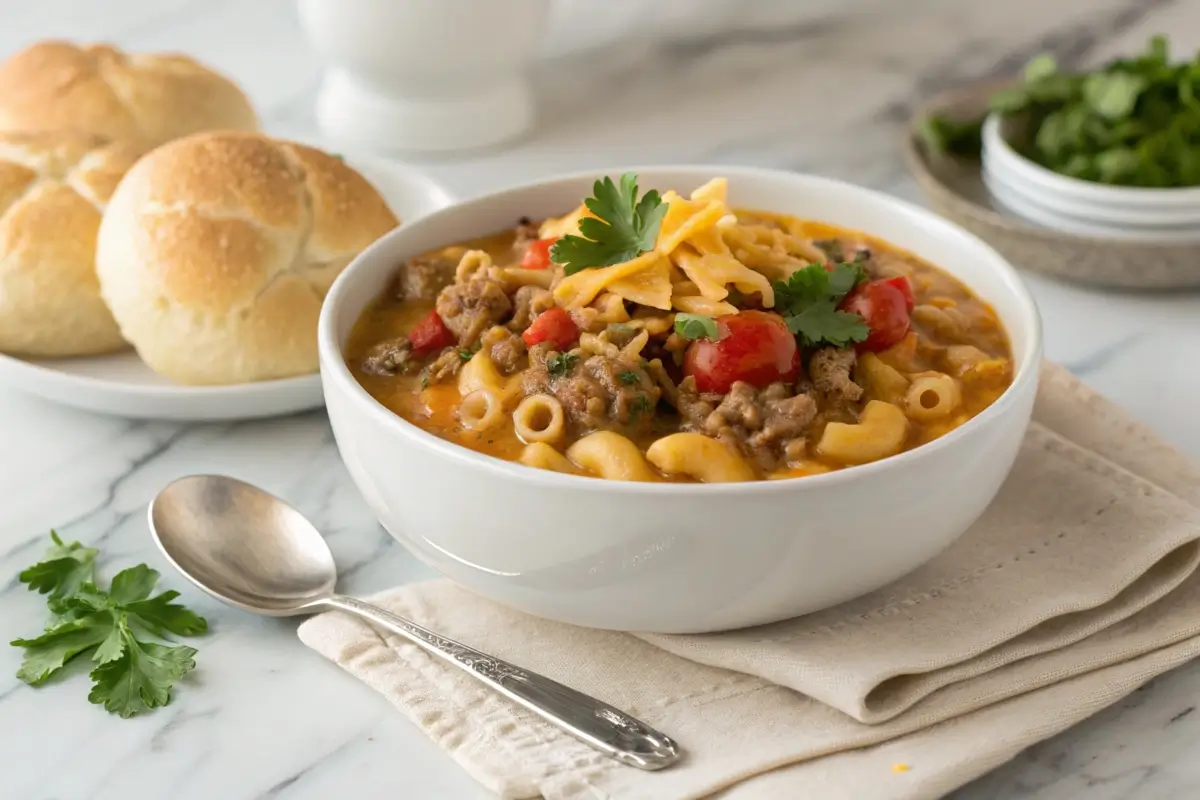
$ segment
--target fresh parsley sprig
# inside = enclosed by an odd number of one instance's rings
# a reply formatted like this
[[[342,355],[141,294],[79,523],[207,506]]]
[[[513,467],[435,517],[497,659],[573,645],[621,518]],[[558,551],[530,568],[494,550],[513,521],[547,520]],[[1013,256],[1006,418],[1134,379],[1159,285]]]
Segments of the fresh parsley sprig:
[[[1075,74],[1062,73],[1052,56],[1040,55],[1027,64],[1021,82],[994,93],[989,100],[990,109],[1019,124],[1011,143],[1023,155],[1060,174],[1106,184],[1162,188],[1200,186],[1200,56],[1172,64],[1166,38],[1154,36],[1141,56],[1114,60],[1097,70]],[[959,120],[934,114],[922,122],[921,132],[926,144],[936,151],[978,156],[981,147],[980,134],[982,118]]]
[[[637,199],[637,174],[624,173],[615,184],[610,176],[595,182],[592,195],[583,202],[595,217],[582,217],[579,225],[581,236],[570,234],[559,238],[551,248],[550,255],[552,262],[563,265],[565,274],[570,275],[587,268],[608,266],[630,260],[653,248],[664,216],[668,208],[656,190],[650,190]]]
[[[52,618],[41,635],[11,641],[12,646],[24,648],[24,657],[16,677],[31,685],[40,686],[64,668],[70,660],[88,652],[96,665],[89,675],[94,682],[89,700],[124,718],[170,703],[172,686],[195,666],[195,648],[152,641],[150,637],[166,640],[168,635],[193,636],[207,632],[207,621],[176,602],[178,592],[170,590],[151,596],[160,574],[143,563],[115,574],[107,591],[96,585],[95,567],[96,550],[77,543],[66,544],[52,531],[52,546],[44,560],[21,572],[17,578],[31,589],[45,595]]]
[[[805,347],[816,347],[826,344],[841,347],[865,340],[870,333],[870,328],[859,314],[838,310],[837,306],[854,287],[867,278],[866,271],[860,262],[837,264],[828,270],[820,264],[811,264],[792,273],[786,282],[777,280],[773,285],[775,296],[775,310],[782,315],[789,328],[800,340]]]

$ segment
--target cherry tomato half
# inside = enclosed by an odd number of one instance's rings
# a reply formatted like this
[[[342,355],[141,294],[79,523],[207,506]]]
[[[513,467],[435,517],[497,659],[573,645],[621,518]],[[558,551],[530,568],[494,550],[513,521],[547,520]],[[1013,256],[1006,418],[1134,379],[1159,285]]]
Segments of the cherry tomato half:
[[[781,317],[769,312],[750,310],[741,313],[717,318],[718,340],[699,339],[692,342],[686,350],[683,364],[684,374],[694,377],[698,389],[703,392],[727,393],[735,381],[743,381],[759,388],[777,381],[793,381],[799,376],[799,351],[794,337]]]
[[[434,309],[415,326],[408,335],[413,354],[420,356],[428,355],[454,343],[455,339],[454,335],[445,325],[438,313]]]
[[[546,269],[551,265],[550,250],[559,237],[551,237],[537,240],[529,245],[521,261],[521,268],[539,270]]]
[[[857,344],[855,348],[861,351],[876,352],[884,350],[899,342],[909,330],[912,291],[906,277],[872,281],[862,284],[852,291],[842,303],[841,310],[862,315],[871,331],[867,339]],[[903,281],[903,287],[909,288],[907,293],[895,281]]]
[[[566,310],[559,307],[554,307],[547,310],[534,319],[532,323],[522,334],[522,339],[529,348],[543,342],[551,342],[557,350],[563,351],[569,348],[578,340],[580,331]]]
[[[891,285],[899,289],[904,296],[907,311],[911,312],[915,306],[915,298],[911,282],[906,276],[897,276],[890,278],[881,280],[879,282]]]

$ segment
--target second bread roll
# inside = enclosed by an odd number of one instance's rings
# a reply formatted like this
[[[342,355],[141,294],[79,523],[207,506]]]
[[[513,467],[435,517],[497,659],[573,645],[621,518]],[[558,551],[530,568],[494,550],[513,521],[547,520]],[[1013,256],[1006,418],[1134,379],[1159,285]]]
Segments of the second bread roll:
[[[232,81],[179,54],[128,54],[112,46],[100,44],[80,46],[66,41],[46,41],[29,46],[0,65],[0,131],[42,131],[75,130],[141,144],[148,149],[178,137],[205,130],[256,130],[258,119],[244,94]]]
[[[309,374],[318,368],[316,334],[319,309],[330,284],[355,255],[399,222],[369,182],[338,158],[314,149],[253,134],[221,132],[195,135],[164,145],[141,160],[119,184],[100,227],[96,265],[103,296],[126,338],[152,369],[176,381],[192,384],[230,384]]]
[[[96,239],[103,209],[123,174],[135,161],[140,151],[134,147],[74,132],[22,134],[0,134],[0,352],[39,357],[84,356],[114,351],[127,347],[114,320],[100,295],[95,268]]]

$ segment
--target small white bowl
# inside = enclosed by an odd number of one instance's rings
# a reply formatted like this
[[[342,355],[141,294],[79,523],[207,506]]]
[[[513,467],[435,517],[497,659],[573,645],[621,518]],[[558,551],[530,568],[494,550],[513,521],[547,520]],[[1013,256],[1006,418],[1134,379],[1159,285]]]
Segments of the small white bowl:
[[[1175,211],[1181,214],[1200,211],[1200,188],[1153,189],[1149,188],[1112,186],[1065,176],[1052,171],[1018,153],[1002,136],[1002,118],[992,113],[984,122],[982,133],[983,156],[985,168],[1010,177],[1016,184],[1034,189],[1047,198],[1047,202],[1073,202],[1085,207],[1089,206],[1121,210]]]
[[[928,211],[874,191],[823,178],[754,168],[692,166],[637,169],[641,188],[691,190],[718,172],[729,178],[732,205],[784,212],[870,232],[917,253],[960,279],[991,303],[1011,336],[1016,380],[996,402],[968,423],[927,445],[871,464],[804,478],[734,484],[654,484],[608,481],[537,470],[476,453],[425,432],[379,405],[352,377],[342,352],[353,323],[406,259],[430,249],[511,227],[522,214],[535,218],[564,213],[589,194],[596,171],[545,180],[456,204],[385,236],[351,264],[333,286],[322,311],[319,328],[321,375],[333,432],[350,475],[385,528],[417,556],[451,579],[484,596],[532,614],[590,627],[665,632],[704,632],[761,624],[818,610],[879,588],[931,559],[970,526],[990,503],[1014,461],[1032,412],[1042,347],[1040,321],[1034,301],[1012,266],[982,241]]]

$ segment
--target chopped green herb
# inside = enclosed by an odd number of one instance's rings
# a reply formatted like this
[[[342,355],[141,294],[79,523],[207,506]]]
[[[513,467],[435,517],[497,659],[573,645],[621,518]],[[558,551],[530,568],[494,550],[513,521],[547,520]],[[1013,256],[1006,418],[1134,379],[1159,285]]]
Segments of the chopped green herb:
[[[595,182],[592,195],[583,202],[595,216],[582,218],[579,225],[581,236],[569,234],[558,239],[552,247],[550,254],[552,262],[564,265],[565,274],[570,275],[587,268],[608,266],[630,260],[653,248],[663,218],[668,208],[656,190],[647,191],[639,200],[637,196],[637,176],[631,172],[621,175],[618,186],[609,176]]]
[[[850,291],[866,278],[866,271],[859,262],[837,264],[830,271],[818,264],[811,264],[792,273],[786,282],[775,281],[775,308],[783,317],[789,328],[806,347],[813,347],[828,344],[840,347],[866,339],[871,331],[860,315],[838,310],[837,306]]]
[[[420,385],[422,389],[426,389],[429,387],[431,378],[428,367],[424,367],[420,373]]]
[[[690,340],[703,338],[715,340],[719,337],[718,329],[714,318],[706,315],[685,313],[677,313],[674,322],[674,331],[684,338]]]
[[[88,652],[96,666],[90,674],[93,684],[89,700],[124,718],[170,703],[173,684],[194,667],[195,648],[149,641],[143,637],[193,636],[207,632],[207,621],[174,601],[179,593],[170,590],[151,596],[159,574],[144,564],[121,571],[113,578],[107,592],[95,584],[94,561],[97,551],[75,542],[67,546],[52,532],[53,545],[45,560],[21,572],[18,579],[33,590],[46,594],[53,617],[46,629],[34,638],[13,640],[11,644],[26,651],[16,677],[33,686],[42,685],[75,657]]]
[[[990,99],[990,111],[1003,115],[1010,126],[1011,145],[1028,158],[1060,174],[1106,184],[1148,187],[1200,186],[1200,52],[1191,60],[1171,64],[1166,38],[1154,36],[1142,56],[1114,60],[1094,72],[1063,74],[1051,55],[1038,56],[1027,65],[1022,82],[995,93]],[[980,148],[979,132],[982,119],[955,120],[935,115],[923,121],[922,137],[933,150],[963,155],[978,155]]]
[[[472,347],[459,349],[458,353],[459,357],[462,362],[469,362],[482,346],[477,343]]]
[[[630,421],[633,422],[639,419],[642,414],[652,411],[653,405],[648,397],[643,394],[638,394],[631,402],[629,407]]]
[[[559,353],[548,358],[546,364],[548,374],[552,377],[563,377],[569,374],[578,360],[579,356],[567,353]]]
[[[624,385],[640,385],[641,381],[641,377],[638,373],[631,371],[624,371],[626,372],[619,373],[617,377]]]

